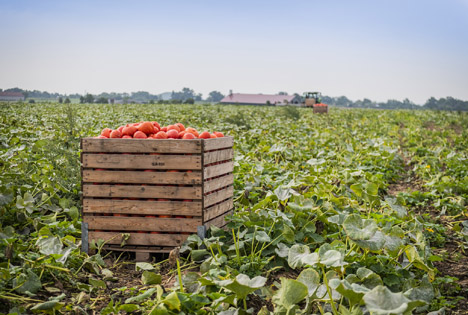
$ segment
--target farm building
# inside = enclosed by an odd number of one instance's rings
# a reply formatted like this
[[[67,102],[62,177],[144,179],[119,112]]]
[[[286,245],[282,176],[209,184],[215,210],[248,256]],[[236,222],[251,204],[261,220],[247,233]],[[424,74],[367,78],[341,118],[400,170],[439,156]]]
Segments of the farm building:
[[[0,92],[0,101],[24,101],[25,98],[23,94],[19,92]]]
[[[300,96],[296,95],[281,95],[259,94],[230,93],[219,102],[222,104],[227,104],[250,105],[281,105],[296,104],[300,104],[302,100]]]

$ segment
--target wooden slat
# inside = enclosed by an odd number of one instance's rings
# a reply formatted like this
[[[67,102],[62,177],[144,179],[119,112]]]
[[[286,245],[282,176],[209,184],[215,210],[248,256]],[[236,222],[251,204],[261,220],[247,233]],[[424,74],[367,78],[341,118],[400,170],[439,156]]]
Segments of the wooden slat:
[[[170,253],[173,249],[173,247],[153,247],[143,246],[139,247],[133,246],[126,246],[122,247],[115,245],[104,245],[102,249],[114,251],[129,252],[134,252],[136,257],[137,262],[138,261],[144,261],[137,258],[137,254],[140,253]],[[143,260],[146,261],[148,260]]]
[[[200,186],[187,187],[171,186],[144,186],[122,185],[101,185],[83,184],[83,196],[86,197],[123,198],[144,198],[151,199],[155,198],[168,199],[201,199],[202,195],[202,190]]]
[[[138,184],[170,184],[193,185],[200,185],[202,180],[201,176],[201,172],[197,171],[191,172],[166,172],[156,171],[152,172],[136,171],[98,171],[90,169],[84,169],[82,176],[83,182],[90,183],[115,183]]]
[[[232,173],[230,174],[209,180],[205,181],[204,184],[204,191],[205,193],[231,185],[233,185],[234,176]]]
[[[124,214],[156,215],[174,215],[197,216],[202,216],[202,205],[201,201],[186,202],[182,201],[156,201],[134,200],[123,200],[101,199],[95,199],[83,198],[83,213],[111,214],[109,213]]]
[[[109,139],[87,138],[82,139],[83,152],[109,152],[132,153],[201,153],[201,139],[187,140],[169,140],[141,139]]]
[[[150,155],[118,154],[101,154],[85,153],[82,155],[84,168],[121,169],[147,169],[192,170],[201,170],[201,155]]]
[[[181,218],[158,218],[136,217],[122,217],[90,216],[85,215],[82,220],[88,223],[89,230],[125,231],[142,231],[173,232],[185,232],[196,233],[197,227],[202,224],[202,220],[199,218],[195,219]]]
[[[234,138],[230,136],[225,137],[210,139],[205,139],[204,142],[204,150],[207,151],[220,149],[225,148],[229,148],[233,147],[234,142]]]
[[[186,240],[189,235],[179,234],[160,234],[138,233],[130,233],[130,237],[125,242],[126,246],[129,245],[156,246],[179,246]],[[106,241],[106,244],[113,245],[120,245],[122,241],[122,233],[114,232],[103,232],[89,231],[89,240],[97,240],[101,239]]]
[[[225,219],[225,217],[232,214],[233,212],[234,211],[230,211],[216,218],[209,221],[205,222],[205,227],[208,228],[212,225],[214,225],[217,227],[221,228],[225,226],[228,222]]]
[[[206,222],[216,217],[225,213],[233,208],[233,200],[232,198],[219,204],[218,204],[205,209],[204,212],[204,221]]]
[[[234,164],[232,161],[208,167],[204,167],[204,178],[206,179],[222,175],[228,173],[232,173],[233,171]]]
[[[232,160],[234,156],[234,152],[232,148],[229,149],[210,152],[208,152],[204,153],[204,165],[205,165],[226,160]]]
[[[204,204],[205,208],[206,208],[214,204],[233,197],[233,190],[234,192],[233,186],[230,186],[217,192],[215,192],[204,197]]]

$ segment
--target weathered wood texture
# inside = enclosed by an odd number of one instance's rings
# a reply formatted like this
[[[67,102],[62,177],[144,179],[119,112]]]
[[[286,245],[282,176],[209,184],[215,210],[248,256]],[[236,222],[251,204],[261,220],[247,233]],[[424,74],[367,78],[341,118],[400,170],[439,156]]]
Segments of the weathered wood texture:
[[[314,106],[313,109],[313,113],[328,113],[328,106]]]
[[[83,148],[83,152],[94,152],[101,153],[99,152],[120,153],[198,153],[202,153],[202,139],[186,140],[172,140],[136,139],[109,139],[87,138],[82,139]]]
[[[135,200],[123,200],[101,199],[83,198],[83,214],[89,214],[93,213],[102,214],[115,214],[144,215],[169,215],[173,216],[177,215],[188,216],[202,216],[202,201],[169,201]]]
[[[224,161],[228,160],[232,160],[234,156],[234,152],[233,149],[223,149],[225,150],[221,150],[209,152],[204,153],[204,165],[212,164],[212,163]]]
[[[197,227],[202,224],[201,218],[161,218],[135,217],[113,216],[109,217],[103,216],[84,216],[83,221],[88,223],[89,226],[89,230],[122,231],[128,232],[132,231],[151,232],[185,232],[196,233]]]
[[[82,207],[83,221],[88,223],[89,240],[103,239],[107,241],[106,246],[115,250],[125,250],[137,253],[162,252],[182,244],[189,235],[197,232],[197,227],[215,225],[222,228],[226,223],[225,216],[233,212],[233,162],[234,154],[232,137],[211,139],[175,140],[119,139],[106,139],[88,138],[82,139]],[[131,234],[125,246],[120,248],[123,233]]]
[[[115,198],[136,198],[140,199],[143,198],[182,199],[202,199],[202,190],[200,186],[185,187],[175,186],[154,186],[132,185],[109,185],[101,184],[103,185],[83,184],[83,197],[92,197]]]
[[[226,216],[230,215],[234,212],[231,210],[218,217],[213,219],[206,222],[205,223],[204,225],[208,228],[213,225],[220,228],[225,227],[223,226],[227,225]]]
[[[131,170],[135,169],[146,170],[201,170],[201,161],[202,159],[200,155],[148,155],[126,154],[105,154],[83,153],[82,157],[83,161],[83,167],[86,168],[111,169],[124,169]]]
[[[171,172],[151,170],[145,171],[114,171],[86,169],[83,172],[83,182],[88,183],[104,183],[119,184],[117,183],[126,184],[166,184],[189,185],[200,185],[202,182],[202,174],[200,171],[186,172]]]
[[[130,237],[125,241],[125,245],[153,246],[169,246],[173,247],[181,245],[186,239],[190,235],[184,234],[161,234],[139,233],[130,233]],[[122,233],[116,232],[103,232],[89,231],[89,239],[102,239],[106,241],[106,244],[113,245],[121,245],[123,237]]]

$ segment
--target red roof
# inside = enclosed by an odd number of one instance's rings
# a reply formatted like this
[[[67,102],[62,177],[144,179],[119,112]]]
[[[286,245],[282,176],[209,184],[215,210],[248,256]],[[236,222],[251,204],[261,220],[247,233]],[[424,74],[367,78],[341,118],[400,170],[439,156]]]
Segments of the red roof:
[[[0,92],[0,96],[15,97],[24,97],[24,95],[20,92]]]
[[[223,103],[230,103],[253,104],[267,104],[269,100],[270,104],[292,102],[295,96],[293,95],[280,95],[258,94],[253,94],[233,93],[223,98],[220,102]]]

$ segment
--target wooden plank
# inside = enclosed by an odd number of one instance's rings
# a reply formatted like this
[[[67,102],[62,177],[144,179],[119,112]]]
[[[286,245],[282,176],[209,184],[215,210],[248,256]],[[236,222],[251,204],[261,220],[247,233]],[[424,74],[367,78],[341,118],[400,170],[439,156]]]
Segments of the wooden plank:
[[[132,252],[137,253],[137,252],[156,253],[168,253],[173,250],[173,247],[151,247],[145,246],[141,247],[131,246],[126,246],[122,247],[114,245],[104,245],[102,249],[114,251],[128,252]]]
[[[120,169],[152,169],[159,170],[157,169],[166,170],[201,170],[201,155],[151,155],[119,154],[101,154],[85,153],[81,156],[83,157],[83,162],[82,166],[85,168]]]
[[[233,171],[234,163],[235,162],[232,161],[228,162],[212,166],[205,167],[203,171],[204,171],[204,178],[206,179],[222,175],[228,173],[232,173]]]
[[[207,193],[215,190],[220,189],[233,184],[234,179],[234,175],[232,173],[227,175],[212,179],[204,182],[204,193]]]
[[[136,171],[106,171],[108,170],[99,171],[88,169],[83,169],[82,174],[82,180],[86,183],[114,183],[137,184],[164,184],[197,185],[201,184],[202,179],[201,172],[197,171],[191,172],[174,172],[156,171],[152,172]]]
[[[165,199],[202,199],[202,190],[200,186],[187,187],[173,186],[150,186],[128,185],[101,185],[83,184],[83,197],[124,198],[135,198],[158,199],[158,198]]]
[[[150,262],[150,253],[148,252],[135,252],[135,261],[138,262]]]
[[[82,139],[83,148],[83,152],[109,152],[132,153],[201,153],[201,139],[186,140],[170,139],[165,140],[145,139],[109,139],[87,138]]]
[[[125,217],[121,216],[117,217],[95,216],[88,216],[84,215],[83,221],[89,223],[89,229],[92,230],[121,231],[121,232],[128,231],[162,232],[185,232],[196,233],[197,227],[202,224],[201,218],[192,219],[182,218],[158,218],[136,217]]]
[[[224,148],[229,148],[233,147],[234,142],[234,138],[230,136],[226,136],[226,137],[210,139],[205,139],[204,142],[204,148],[205,152],[207,151],[216,150]]]
[[[214,204],[218,203],[229,198],[233,198],[233,193],[234,191],[233,186],[229,186],[219,191],[205,196],[204,201],[204,205],[205,209],[210,206]]]
[[[110,214],[114,213],[119,214],[159,215],[174,215],[197,216],[202,216],[202,205],[201,201],[186,202],[184,201],[157,201],[135,200],[123,200],[101,199],[95,199],[83,198],[83,213],[88,213]]]
[[[213,225],[220,228],[224,227],[228,222],[225,219],[225,217],[232,214],[233,212],[232,210],[216,218],[209,221],[205,222],[205,227],[208,228],[212,225]]]
[[[209,152],[204,153],[204,165],[206,165],[217,162],[228,160],[232,160],[234,156],[234,151],[231,147],[230,149],[221,150]]]
[[[210,207],[205,209],[204,212],[204,221],[206,222],[214,218],[227,212],[233,208],[233,199],[231,198],[219,204]]]
[[[130,237],[125,242],[126,246],[129,245],[159,246],[179,246],[186,240],[189,235],[187,234],[161,234],[139,233],[130,233]],[[101,239],[106,241],[106,244],[113,245],[120,245],[122,241],[122,233],[116,232],[103,232],[89,231],[89,240],[96,240]]]

